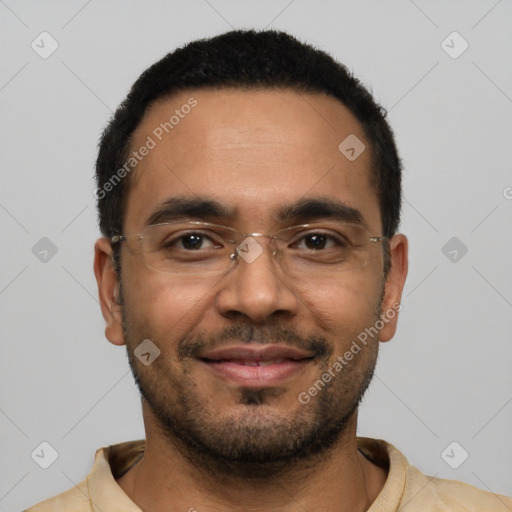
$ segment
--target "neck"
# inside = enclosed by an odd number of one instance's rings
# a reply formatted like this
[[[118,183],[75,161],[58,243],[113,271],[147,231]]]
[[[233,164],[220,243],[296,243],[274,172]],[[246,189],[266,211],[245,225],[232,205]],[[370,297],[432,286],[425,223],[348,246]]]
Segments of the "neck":
[[[231,475],[220,472],[216,473],[198,465],[162,433],[150,411],[144,410],[146,432],[146,448],[143,458],[117,482],[133,502],[146,512],[169,512],[177,510],[185,510],[207,512],[217,510],[229,512],[237,510],[293,512],[307,510],[334,510],[355,512],[366,511],[377,496],[385,483],[386,475],[384,470],[374,465],[358,452],[356,435],[357,413],[353,415],[339,440],[328,453],[318,455],[314,460],[303,461],[286,470],[267,478],[261,475],[251,478],[243,475],[242,471]]]

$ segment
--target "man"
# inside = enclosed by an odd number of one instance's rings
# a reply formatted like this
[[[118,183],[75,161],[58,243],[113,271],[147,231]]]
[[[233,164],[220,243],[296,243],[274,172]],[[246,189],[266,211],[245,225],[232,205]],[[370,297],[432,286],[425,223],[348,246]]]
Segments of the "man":
[[[381,511],[512,510],[512,499],[478,490],[466,484],[424,476],[394,447],[383,441],[356,437],[357,409],[375,369],[379,344],[394,337],[407,268],[407,239],[398,232],[401,196],[401,166],[391,130],[382,111],[362,85],[329,56],[281,32],[234,31],[208,40],[196,41],[164,57],[140,77],[104,132],[97,162],[98,204],[103,237],[96,242],[94,267],[108,340],[115,345],[126,345],[133,374],[141,392],[146,440],[99,449],[92,472],[79,486],[28,510],[33,511],[262,511]]]

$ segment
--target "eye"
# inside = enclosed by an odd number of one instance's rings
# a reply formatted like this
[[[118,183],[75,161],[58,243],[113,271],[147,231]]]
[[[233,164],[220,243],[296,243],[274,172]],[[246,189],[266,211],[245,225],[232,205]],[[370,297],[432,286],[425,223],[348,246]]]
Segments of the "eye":
[[[189,251],[195,251],[205,249],[217,248],[221,246],[221,244],[215,242],[212,238],[205,234],[200,232],[190,232],[184,234],[176,235],[166,241],[162,245],[163,248],[170,249],[174,248]]]
[[[300,236],[299,241],[294,245],[299,249],[305,249],[315,251],[342,247],[346,247],[347,243],[342,238],[322,232],[311,232]]]

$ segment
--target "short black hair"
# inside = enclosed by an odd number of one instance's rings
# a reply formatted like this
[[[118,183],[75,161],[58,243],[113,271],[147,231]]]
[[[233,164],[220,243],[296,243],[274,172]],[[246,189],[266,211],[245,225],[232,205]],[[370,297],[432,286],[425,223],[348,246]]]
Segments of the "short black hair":
[[[342,64],[323,51],[301,42],[287,33],[276,31],[235,30],[210,38],[193,41],[167,55],[143,72],[134,84],[126,98],[117,109],[101,137],[96,165],[96,193],[100,228],[103,235],[109,238],[122,233],[130,178],[122,179],[126,174],[132,136],[150,105],[157,100],[185,90],[235,88],[247,89],[284,88],[306,93],[322,93],[338,99],[358,120],[370,145],[371,155],[371,178],[378,198],[382,221],[382,229],[384,237],[391,237],[396,233],[400,221],[402,168],[392,131],[386,120],[386,112],[356,77]],[[114,246],[114,259],[119,263],[119,255]]]

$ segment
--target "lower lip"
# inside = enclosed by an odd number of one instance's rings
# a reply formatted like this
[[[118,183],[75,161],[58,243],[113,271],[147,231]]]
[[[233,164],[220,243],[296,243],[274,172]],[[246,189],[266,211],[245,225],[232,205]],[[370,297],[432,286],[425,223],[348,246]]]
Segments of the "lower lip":
[[[306,366],[312,359],[297,360],[286,360],[279,363],[262,366],[249,366],[230,361],[203,361],[204,364],[217,374],[241,385],[253,387],[265,387],[279,384],[296,374]]]

